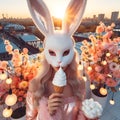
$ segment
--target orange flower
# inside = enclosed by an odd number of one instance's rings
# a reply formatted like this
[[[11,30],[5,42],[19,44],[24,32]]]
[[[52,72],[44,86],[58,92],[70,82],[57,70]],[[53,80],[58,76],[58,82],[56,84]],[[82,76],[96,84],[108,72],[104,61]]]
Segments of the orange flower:
[[[19,83],[19,88],[22,89],[26,89],[28,86],[28,82],[27,81],[23,81]]]
[[[24,54],[28,54],[28,49],[27,48],[23,48],[23,52]]]
[[[3,69],[6,69],[8,64],[8,62],[6,61],[2,61],[1,60],[0,65]]]
[[[103,32],[104,31],[104,27],[102,26],[97,26],[96,30],[96,34],[97,32],[98,34]]]
[[[17,67],[15,68],[15,72],[17,75],[21,75],[22,71],[22,68],[21,67]]]
[[[5,48],[7,52],[11,52],[13,48],[12,45],[9,44],[5,46]]]

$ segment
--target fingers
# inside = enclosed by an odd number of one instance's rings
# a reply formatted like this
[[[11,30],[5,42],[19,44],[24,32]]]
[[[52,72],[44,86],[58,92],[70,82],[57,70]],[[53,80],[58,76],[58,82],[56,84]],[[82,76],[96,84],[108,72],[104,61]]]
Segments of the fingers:
[[[63,94],[58,93],[54,93],[50,95],[48,101],[48,108],[49,112],[51,115],[55,114],[56,110],[63,104]]]
[[[62,98],[63,96],[63,94],[59,93],[54,93],[50,95],[49,98],[50,99],[58,97]]]

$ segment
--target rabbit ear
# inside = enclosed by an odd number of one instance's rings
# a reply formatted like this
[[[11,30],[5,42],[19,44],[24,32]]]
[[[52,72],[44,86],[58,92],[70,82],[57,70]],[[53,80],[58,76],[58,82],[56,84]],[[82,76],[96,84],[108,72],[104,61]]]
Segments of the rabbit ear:
[[[80,24],[83,14],[85,9],[86,3],[87,0],[71,0],[66,10],[65,15],[63,21],[62,27],[64,32],[67,33],[69,33],[71,35],[76,31]]]
[[[52,34],[54,30],[54,28],[51,16],[49,11],[47,7],[43,1],[41,0],[27,0],[28,7],[31,14],[33,20],[36,25],[41,32],[46,36],[48,35],[46,34]]]

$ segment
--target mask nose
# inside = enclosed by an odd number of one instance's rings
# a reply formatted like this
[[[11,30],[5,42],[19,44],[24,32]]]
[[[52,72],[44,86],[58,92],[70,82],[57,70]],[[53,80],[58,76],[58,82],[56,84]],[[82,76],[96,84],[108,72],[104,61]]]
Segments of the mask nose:
[[[57,58],[57,63],[60,65],[62,62],[62,56],[60,54]]]
[[[58,65],[59,64],[63,61],[58,61]]]

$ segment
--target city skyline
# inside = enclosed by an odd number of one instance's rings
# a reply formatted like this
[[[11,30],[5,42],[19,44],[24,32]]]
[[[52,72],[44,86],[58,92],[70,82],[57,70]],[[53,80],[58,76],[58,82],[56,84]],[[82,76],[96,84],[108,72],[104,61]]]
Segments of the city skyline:
[[[99,16],[97,15],[100,14],[105,14],[105,18],[106,17],[110,18],[111,17],[111,13],[115,11],[116,11],[120,12],[120,7],[119,9],[120,1],[120,0],[116,0],[116,2],[113,0],[109,1],[111,0],[100,0],[98,4],[98,0],[88,0],[87,3],[85,12],[83,17],[93,17],[93,15]],[[4,13],[5,18],[6,17],[19,18],[24,18],[31,17],[28,9],[26,0],[3,0],[5,1],[0,1],[0,18],[2,18]],[[61,11],[62,12],[63,9],[63,13],[66,7],[70,0],[44,0],[45,2],[48,6],[50,10],[52,15],[56,17],[60,17],[56,15],[59,15]],[[120,18],[120,13],[119,16],[118,18]]]

